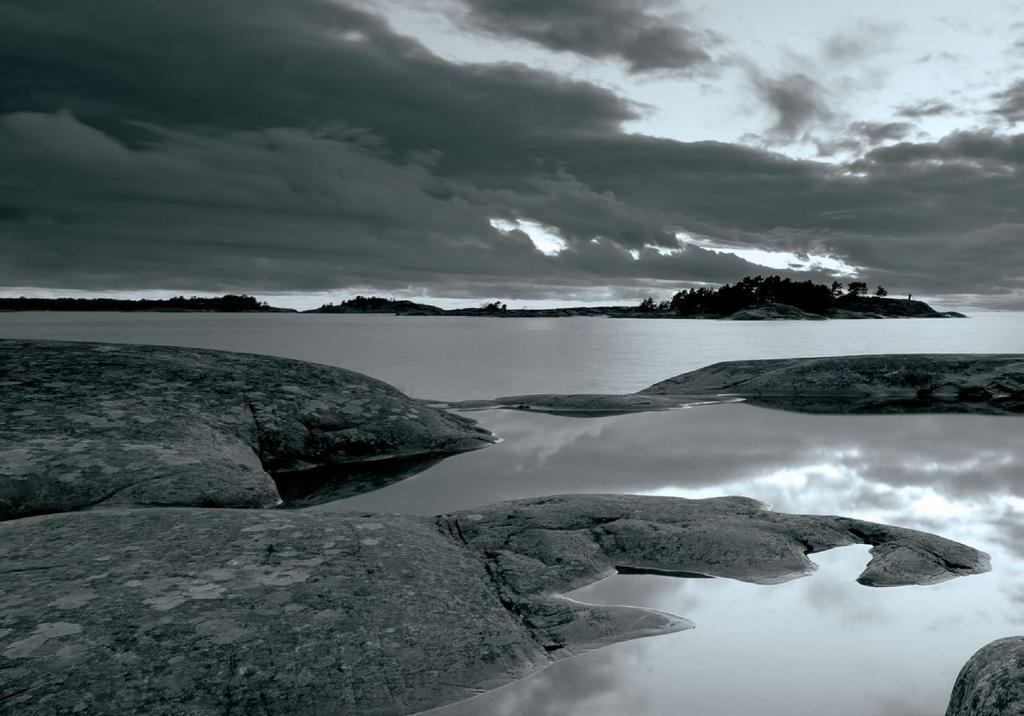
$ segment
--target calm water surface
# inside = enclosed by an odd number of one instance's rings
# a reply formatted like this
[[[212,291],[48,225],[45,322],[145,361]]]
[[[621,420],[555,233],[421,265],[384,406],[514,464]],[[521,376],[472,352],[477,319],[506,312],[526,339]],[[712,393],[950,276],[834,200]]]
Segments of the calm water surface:
[[[484,696],[432,712],[439,716],[478,714],[768,716],[921,716],[942,714],[955,674],[972,652],[994,638],[1024,632],[1024,447],[1018,418],[965,416],[810,416],[729,404],[650,414],[587,419],[497,411],[473,414],[505,440],[497,446],[452,458],[402,483],[317,509],[385,511],[430,514],[506,499],[567,492],[616,492],[693,497],[738,494],[765,500],[781,511],[839,514],[929,530],[985,550],[992,555],[994,572],[927,587],[872,589],[854,583],[867,558],[867,547],[847,547],[814,556],[819,572],[790,584],[763,587],[724,580],[681,580],[648,576],[616,576],[572,594],[583,601],[643,605],[677,613],[697,623],[692,631],[620,644],[556,664],[535,676]],[[751,323],[590,319],[502,319],[265,315],[0,313],[0,336],[170,344],[258,352],[344,366],[388,380],[415,396],[458,399],[533,392],[628,391],[719,360],[887,352],[1024,352],[1024,313],[979,314],[971,319]]]
[[[992,639],[1024,632],[1024,451],[1019,418],[966,416],[818,416],[772,411],[738,403],[659,413],[591,419],[495,411],[474,414],[506,440],[496,447],[455,457],[400,484],[319,509],[358,509],[429,514],[505,499],[567,492],[619,492],[690,497],[745,495],[769,502],[779,511],[853,516],[932,531],[987,551],[993,559],[994,572],[930,586],[874,589],[854,583],[869,558],[867,546],[843,547],[812,557],[822,568],[808,578],[777,586],[748,585],[724,579],[688,580],[646,576],[616,576],[573,593],[573,597],[586,602],[648,606],[687,617],[697,624],[693,631],[620,644],[559,663],[529,679],[466,703],[436,710],[436,716],[483,714],[588,716],[630,714],[717,716],[941,716],[958,669],[975,650]]]
[[[33,312],[0,314],[0,337],[101,341],[179,345],[261,353],[342,366],[388,381],[414,396],[455,400],[534,392],[623,392],[636,390],[668,377],[721,360],[876,353],[1024,352],[1024,313],[980,313],[968,319],[861,320],[756,322],[586,318],[526,318],[412,317],[307,314],[146,314]]]

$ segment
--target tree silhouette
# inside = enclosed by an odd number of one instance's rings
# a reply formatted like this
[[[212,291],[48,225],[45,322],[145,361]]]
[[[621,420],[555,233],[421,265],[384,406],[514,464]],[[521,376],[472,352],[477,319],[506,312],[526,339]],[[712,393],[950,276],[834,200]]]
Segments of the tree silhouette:
[[[856,297],[865,294],[867,291],[868,287],[866,282],[858,281],[847,283],[848,295]]]
[[[711,315],[729,315],[740,310],[756,306],[779,304],[789,305],[809,312],[822,314],[834,304],[836,299],[830,286],[815,284],[810,281],[797,282],[776,275],[768,276],[746,277],[735,284],[727,284],[715,289],[708,287],[693,288],[675,293],[669,305],[670,310],[682,316]]]
[[[888,295],[888,292],[883,286],[879,285],[876,289],[874,296],[879,297],[884,297]]]

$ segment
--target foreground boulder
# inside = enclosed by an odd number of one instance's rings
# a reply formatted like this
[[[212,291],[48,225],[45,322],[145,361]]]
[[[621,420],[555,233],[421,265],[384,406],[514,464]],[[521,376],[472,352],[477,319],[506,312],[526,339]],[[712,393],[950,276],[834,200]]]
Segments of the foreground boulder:
[[[1018,636],[997,640],[987,645],[974,654],[960,672],[954,685],[946,716],[1024,716],[1024,637]]]
[[[814,413],[880,413],[947,412],[987,414],[1024,414],[1024,355],[896,354],[721,362],[662,381],[633,394],[524,395],[448,404],[463,409],[503,407],[581,416],[671,409],[682,405],[739,400],[766,407]]]
[[[433,518],[327,512],[164,508],[91,511],[40,516],[0,523],[0,692],[10,713],[283,714],[406,714],[465,698],[525,676],[553,661],[619,641],[687,629],[692,625],[683,618],[644,608],[584,605],[560,594],[616,572],[725,577],[768,585],[808,574],[814,567],[806,554],[855,543],[872,544],[872,559],[858,581],[873,586],[928,584],[989,569],[987,555],[963,545],[921,532],[837,517],[778,514],[742,496],[697,500],[636,496],[582,495],[520,500]]]
[[[169,505],[260,507],[276,504],[282,499],[275,478],[284,485],[313,468],[385,459],[428,460],[490,444],[494,438],[466,418],[430,408],[385,383],[352,371],[280,358],[184,348],[34,341],[0,341],[0,519],[103,505]]]

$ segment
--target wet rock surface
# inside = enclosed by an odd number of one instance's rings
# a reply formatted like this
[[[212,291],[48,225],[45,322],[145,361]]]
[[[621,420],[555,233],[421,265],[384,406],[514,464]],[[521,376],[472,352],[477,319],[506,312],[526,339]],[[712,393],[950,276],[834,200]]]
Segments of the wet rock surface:
[[[446,404],[458,409],[512,408],[581,416],[670,409],[686,405],[739,400],[765,407],[813,413],[931,413],[1024,414],[1024,355],[912,354],[734,361],[720,363],[673,377],[632,394],[523,395]]]
[[[113,505],[173,505],[255,507],[275,505],[281,498],[275,481],[311,468],[383,458],[448,455],[490,444],[495,438],[464,417],[429,408],[387,384],[351,371],[298,361],[246,354],[172,347],[0,340],[0,518]]]
[[[967,546],[924,532],[836,516],[796,515],[771,511],[765,504],[747,497],[692,499],[618,495],[560,495],[502,502],[474,511],[463,511],[440,517],[451,533],[495,562],[497,572],[513,576],[519,593],[572,590],[623,569],[631,573],[698,574],[760,584],[776,584],[809,574],[817,568],[806,555],[846,545],[870,544],[872,559],[856,581],[875,587],[937,583],[958,576],[990,571],[988,555]]]
[[[945,716],[1024,716],[1024,635],[997,640],[983,647],[970,658],[957,677]]]
[[[303,714],[406,714],[464,698],[522,677],[558,659],[623,640],[690,628],[686,619],[649,609],[580,604],[559,595],[614,572],[654,572],[679,576],[713,575],[769,585],[804,575],[814,569],[806,554],[854,543],[873,544],[872,560],[858,581],[872,585],[925,584],[988,570],[988,556],[963,545],[921,532],[843,518],[772,513],[750,498],[685,499],[613,495],[580,495],[521,500],[431,518],[371,514],[181,508],[110,509],[39,516],[0,523],[0,696],[10,713]]]

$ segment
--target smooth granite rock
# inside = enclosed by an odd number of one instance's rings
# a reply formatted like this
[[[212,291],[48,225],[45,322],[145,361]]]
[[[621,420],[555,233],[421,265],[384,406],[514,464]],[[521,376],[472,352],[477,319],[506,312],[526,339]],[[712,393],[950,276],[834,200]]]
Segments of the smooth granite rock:
[[[5,340],[0,341],[0,519],[103,505],[168,505],[258,507],[277,504],[281,499],[276,484],[311,468],[386,459],[435,458],[491,444],[495,438],[466,418],[431,408],[380,381],[343,369],[265,356],[171,347]]]
[[[961,670],[954,685],[946,716],[1024,716],[1024,635],[996,640],[987,645],[974,654]]]
[[[769,585],[808,574],[814,567],[806,554],[853,543],[873,544],[873,559],[858,581],[877,586],[933,582],[988,570],[988,555],[933,535],[850,519],[778,514],[747,498],[684,499],[609,495],[582,495],[520,500],[433,518],[327,512],[166,508],[98,510],[31,517],[0,524],[0,710],[27,716],[60,713],[117,714],[405,714],[459,700],[523,677],[554,661],[617,641],[688,629],[686,619],[645,608],[585,605],[559,595],[615,572],[650,572],[680,576],[713,575]]]
[[[744,321],[759,320],[826,320],[826,315],[814,314],[786,304],[769,304],[740,310],[728,316],[728,320]]]
[[[1024,355],[895,354],[722,362],[668,379],[632,394],[546,394],[513,396],[438,405],[461,409],[509,408],[582,416],[661,410],[700,404],[741,400],[758,406],[812,413],[878,413],[947,412],[989,414],[1024,414]]]
[[[639,392],[645,395],[682,395],[705,393],[734,395],[754,404],[813,412],[915,412],[1024,413],[1024,355],[1004,355],[912,354],[908,355],[875,355],[723,362],[660,382]]]

